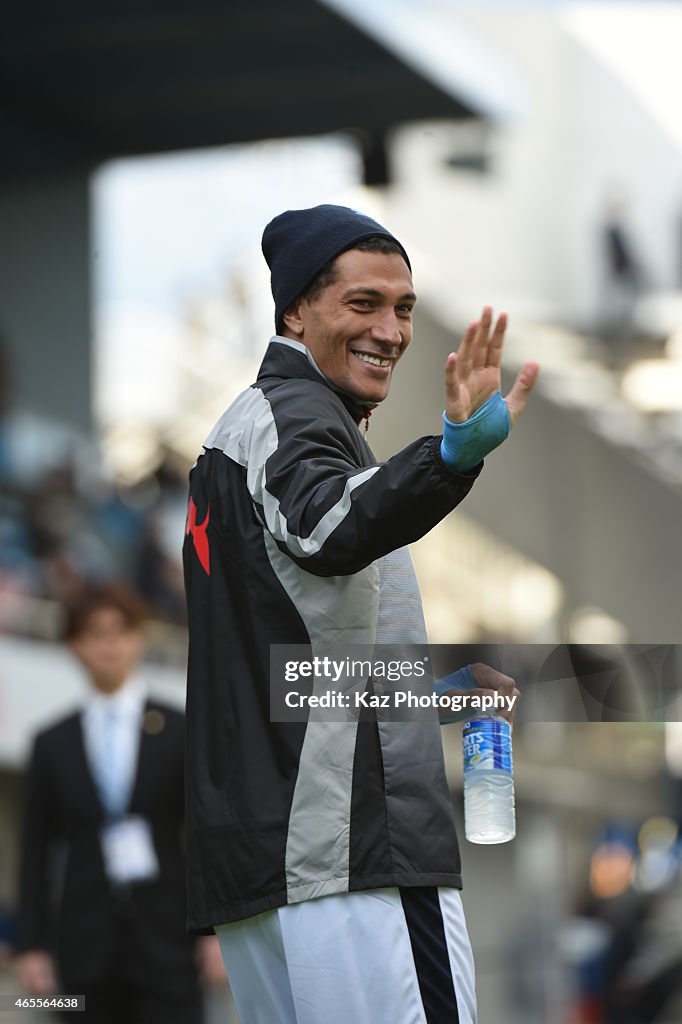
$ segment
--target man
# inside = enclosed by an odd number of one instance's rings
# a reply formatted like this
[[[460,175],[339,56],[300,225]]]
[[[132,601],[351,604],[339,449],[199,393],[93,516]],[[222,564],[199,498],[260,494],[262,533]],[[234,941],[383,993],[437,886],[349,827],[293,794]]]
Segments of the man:
[[[505,316],[492,328],[491,309],[468,328],[459,352],[447,358],[445,436],[421,438],[379,466],[357,426],[387,396],[393,371],[412,339],[412,311],[416,300],[407,253],[398,241],[376,221],[343,207],[324,206],[280,214],[265,230],[262,247],[271,272],[277,334],[270,344],[255,384],[237,398],[209,435],[192,475],[184,555],[190,626],[187,718],[188,912],[191,929],[217,929],[242,1024],[401,1024],[475,1021],[473,966],[459,895],[460,863],[436,715],[425,723],[389,723],[379,711],[365,723],[315,721],[285,724],[269,720],[269,645],[309,643],[316,652],[331,644],[424,643],[426,638],[419,594],[406,545],[424,535],[466,496],[481,468],[481,457],[502,441],[521,410],[538,372],[534,363],[524,367],[505,402],[498,391]],[[475,675],[482,687],[514,693],[513,681],[481,665]]]
[[[183,850],[181,844],[183,817],[184,734],[182,713],[149,698],[135,668],[143,652],[143,610],[136,596],[121,586],[86,587],[67,612],[63,636],[86,673],[92,691],[83,709],[37,735],[27,781],[27,798],[21,857],[18,976],[28,994],[44,996],[56,993],[84,994],[88,1024],[173,1024],[197,1024],[202,1020],[197,966],[213,981],[218,977],[217,940],[193,940],[186,935]],[[84,1016],[76,1011],[64,1017],[80,1022]]]

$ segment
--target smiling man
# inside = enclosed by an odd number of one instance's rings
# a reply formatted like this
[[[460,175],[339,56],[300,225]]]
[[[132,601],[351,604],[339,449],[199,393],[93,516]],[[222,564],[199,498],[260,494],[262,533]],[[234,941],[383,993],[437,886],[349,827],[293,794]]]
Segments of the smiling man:
[[[284,333],[305,343],[321,374],[344,392],[371,408],[387,396],[393,370],[412,340],[412,313],[416,300],[409,267],[397,244],[388,239],[376,238],[359,242],[357,248],[344,252],[335,259],[333,270],[329,270],[298,298],[284,316]]]
[[[263,251],[271,271],[276,329],[254,385],[239,396],[212,430],[192,472],[184,554],[190,630],[187,708],[187,832],[189,928],[217,930],[242,1024],[472,1024],[476,1019],[473,964],[460,898],[460,862],[436,714],[428,722],[391,722],[375,710],[360,722],[330,722],[317,715],[300,724],[270,721],[270,644],[304,644],[319,652],[334,644],[426,643],[419,591],[406,545],[424,535],[463,500],[480,472],[483,457],[504,440],[535,382],[537,366],[526,364],[506,399],[498,391],[506,319],[486,308],[446,363],[444,434],[421,438],[378,465],[359,426],[387,395],[396,365],[412,341],[412,312],[416,299],[408,256],[400,242],[377,222],[351,209],[328,205],[280,214],[263,232]],[[512,694],[514,681],[482,666],[474,672],[483,688]]]

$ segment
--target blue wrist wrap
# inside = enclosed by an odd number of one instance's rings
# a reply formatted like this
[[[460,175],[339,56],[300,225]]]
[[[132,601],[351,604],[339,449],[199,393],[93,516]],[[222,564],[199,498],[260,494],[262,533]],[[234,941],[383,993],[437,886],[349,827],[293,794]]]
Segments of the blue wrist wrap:
[[[475,688],[479,685],[476,680],[471,669],[470,665],[461,668],[445,677],[434,681],[433,686],[434,690],[439,697],[450,690],[457,689],[470,689]]]
[[[453,689],[464,690],[475,688],[479,685],[471,670],[471,665],[461,668],[445,677],[434,681],[433,686],[435,693],[440,696]],[[439,710],[439,718],[440,724],[450,724],[471,717],[471,711],[466,708],[461,711],[449,714],[444,710]]]
[[[473,467],[504,441],[510,432],[511,424],[507,406],[499,389],[469,418],[461,423],[452,423],[443,412],[444,427],[440,450],[442,459],[450,469],[459,472],[465,472]]]

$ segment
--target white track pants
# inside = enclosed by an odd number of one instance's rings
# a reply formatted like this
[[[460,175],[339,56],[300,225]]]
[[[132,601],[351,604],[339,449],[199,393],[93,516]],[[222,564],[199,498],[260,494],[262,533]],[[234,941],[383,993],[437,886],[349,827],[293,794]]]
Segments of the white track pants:
[[[268,911],[248,919],[216,928],[241,1024],[477,1024],[473,959],[459,891],[451,888],[391,888],[328,896]]]

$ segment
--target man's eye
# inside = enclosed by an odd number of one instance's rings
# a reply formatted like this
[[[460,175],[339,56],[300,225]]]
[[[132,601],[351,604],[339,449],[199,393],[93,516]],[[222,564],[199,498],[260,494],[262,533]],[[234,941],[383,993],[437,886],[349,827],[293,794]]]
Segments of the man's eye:
[[[361,299],[360,298],[352,300],[354,305],[358,305],[367,307],[371,307],[372,303],[370,299]]]
[[[404,305],[397,307],[397,311],[404,315],[404,314],[411,315],[414,307],[408,305]]]

